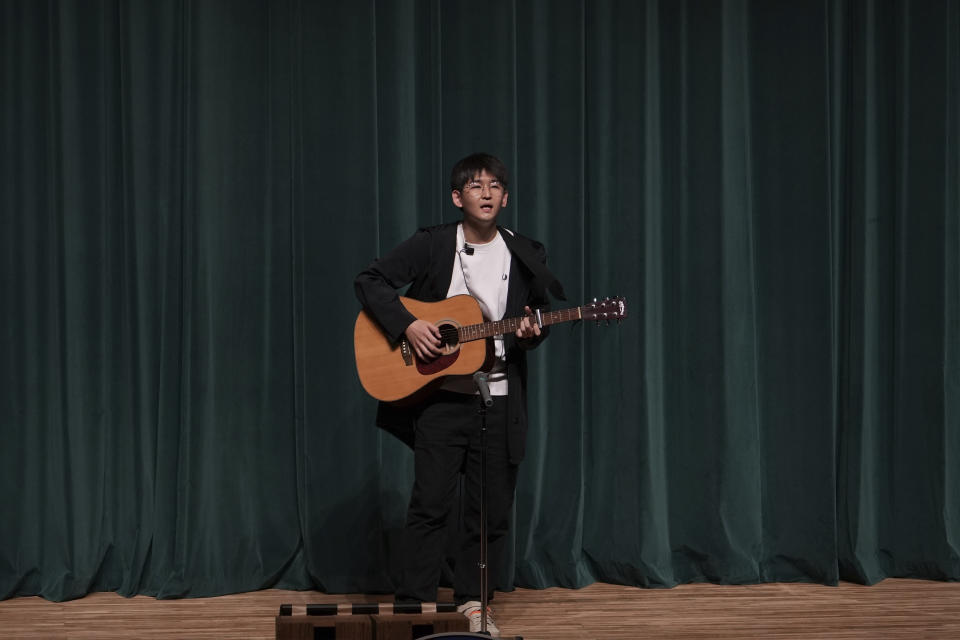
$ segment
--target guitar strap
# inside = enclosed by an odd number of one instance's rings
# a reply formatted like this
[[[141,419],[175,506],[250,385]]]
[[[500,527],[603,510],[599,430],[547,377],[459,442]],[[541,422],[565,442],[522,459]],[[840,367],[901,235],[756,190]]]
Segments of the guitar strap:
[[[522,264],[533,274],[535,282],[544,290],[549,290],[553,297],[559,300],[566,300],[562,285],[552,273],[538,258],[532,249],[524,242],[518,241],[513,232],[503,227],[499,227],[501,235],[512,254],[519,258]]]

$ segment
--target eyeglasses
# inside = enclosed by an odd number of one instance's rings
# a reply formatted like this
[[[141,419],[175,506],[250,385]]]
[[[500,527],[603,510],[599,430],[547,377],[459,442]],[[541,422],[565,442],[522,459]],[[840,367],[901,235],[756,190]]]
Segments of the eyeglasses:
[[[463,187],[462,192],[472,197],[478,198],[484,195],[485,190],[492,194],[499,194],[503,192],[503,188],[500,182],[496,180],[491,180],[487,182],[483,182],[476,180],[472,180]]]

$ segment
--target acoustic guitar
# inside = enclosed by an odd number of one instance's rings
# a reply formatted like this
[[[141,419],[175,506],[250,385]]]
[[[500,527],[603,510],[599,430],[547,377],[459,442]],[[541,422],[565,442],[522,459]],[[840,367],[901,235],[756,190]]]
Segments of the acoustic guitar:
[[[416,317],[436,325],[440,329],[442,354],[432,361],[426,362],[419,359],[405,337],[397,343],[391,342],[366,310],[360,312],[355,322],[354,341],[357,371],[364,389],[377,400],[399,403],[413,401],[432,391],[448,375],[470,375],[492,364],[493,351],[489,337],[516,332],[524,318],[518,317],[494,321],[484,321],[479,304],[471,295],[458,295],[432,304],[400,296],[401,303]],[[553,311],[536,311],[532,320],[542,327],[570,321],[589,320],[603,321],[620,320],[626,317],[625,298],[615,297],[593,302],[577,307]]]

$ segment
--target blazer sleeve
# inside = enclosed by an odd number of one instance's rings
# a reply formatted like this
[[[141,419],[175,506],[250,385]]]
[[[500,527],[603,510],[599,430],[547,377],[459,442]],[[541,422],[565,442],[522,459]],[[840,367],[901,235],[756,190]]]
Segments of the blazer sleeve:
[[[377,321],[392,342],[399,341],[405,330],[416,318],[400,302],[397,290],[412,282],[428,268],[431,248],[430,234],[425,230],[420,230],[384,256],[376,260],[358,274],[354,281],[355,293],[362,306]]]

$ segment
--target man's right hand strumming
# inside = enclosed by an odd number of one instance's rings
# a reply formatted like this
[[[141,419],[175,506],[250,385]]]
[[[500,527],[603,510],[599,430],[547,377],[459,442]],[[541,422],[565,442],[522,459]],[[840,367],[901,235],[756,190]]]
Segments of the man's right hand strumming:
[[[405,331],[405,335],[413,348],[417,356],[423,361],[428,362],[443,354],[440,348],[441,342],[441,334],[439,329],[434,325],[426,321],[418,319],[411,323]]]

